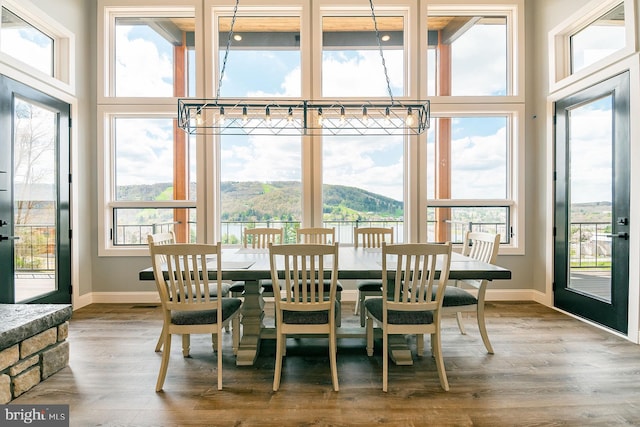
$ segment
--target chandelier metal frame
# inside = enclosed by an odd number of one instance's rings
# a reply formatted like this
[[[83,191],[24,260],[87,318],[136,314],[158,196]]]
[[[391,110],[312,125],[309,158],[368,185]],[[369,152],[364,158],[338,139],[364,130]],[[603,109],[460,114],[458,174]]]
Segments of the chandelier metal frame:
[[[378,47],[384,71],[389,97],[389,102],[358,99],[340,100],[259,99],[255,98],[232,99],[220,97],[220,91],[233,36],[233,30],[237,15],[239,0],[236,0],[215,99],[207,98],[178,98],[178,127],[191,135],[279,135],[283,136],[312,135],[352,136],[363,135],[420,135],[430,128],[430,102],[426,100],[406,100],[401,102],[394,99],[385,61],[373,3],[373,0],[369,0]]]

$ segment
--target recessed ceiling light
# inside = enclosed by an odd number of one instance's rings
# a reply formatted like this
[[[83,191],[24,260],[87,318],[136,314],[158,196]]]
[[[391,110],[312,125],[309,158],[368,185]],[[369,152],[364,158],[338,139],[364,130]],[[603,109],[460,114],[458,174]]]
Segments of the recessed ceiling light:
[[[239,41],[243,40],[242,39],[242,36],[239,34],[235,34],[234,36],[234,40]]]
[[[385,42],[389,41],[391,37],[390,36],[389,34],[386,34],[381,37],[381,39],[384,43]]]

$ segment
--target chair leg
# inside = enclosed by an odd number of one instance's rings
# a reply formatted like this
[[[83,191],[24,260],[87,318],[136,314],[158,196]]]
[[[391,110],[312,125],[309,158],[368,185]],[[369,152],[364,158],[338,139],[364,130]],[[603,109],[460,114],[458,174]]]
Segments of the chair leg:
[[[160,369],[157,380],[156,387],[156,393],[162,390],[163,386],[166,376],[170,356],[171,342],[171,334],[166,333],[164,337],[164,349]]]
[[[477,320],[479,328],[480,333],[484,344],[489,354],[494,354],[494,351],[490,342],[487,331],[485,321],[484,304],[478,304],[477,313]]]
[[[387,393],[388,385],[388,365],[389,361],[388,348],[388,335],[385,328],[383,331],[383,391]]]
[[[360,321],[361,327],[365,327],[365,320],[366,310],[364,307],[365,298],[365,294],[363,292],[359,292],[358,303],[360,307]]]
[[[237,355],[238,350],[239,346],[240,336],[240,322],[239,317],[237,314],[233,319],[231,323],[232,323],[232,333],[233,355]]]
[[[461,333],[461,334],[466,335],[466,331],[464,326],[462,316],[462,312],[456,312],[456,317],[458,326]]]
[[[189,357],[190,351],[190,335],[188,334],[183,334],[182,337],[182,345],[183,357]]]
[[[369,357],[373,356],[373,331],[373,318],[369,316],[367,316],[366,329],[366,336],[367,342],[366,346],[367,354]]]
[[[432,333],[431,338],[433,355],[435,358],[436,364],[441,386],[445,391],[449,391],[449,386],[446,374],[442,353],[441,346],[441,338],[439,333]]]
[[[336,295],[336,300],[337,304],[336,311],[336,326],[339,327],[341,326],[341,292],[337,292]]]
[[[281,375],[282,365],[283,352],[283,348],[285,344],[286,337],[278,332],[276,346],[276,354],[274,374],[273,391],[277,391],[279,388]]]
[[[424,335],[422,334],[416,334],[416,352],[418,356],[422,357],[424,354]]]
[[[219,350],[217,353],[217,380],[218,390],[222,390],[222,334],[220,330],[218,334],[216,334],[217,338],[217,347]]]
[[[337,353],[336,338],[335,329],[334,332],[330,333],[329,341],[330,363],[332,378],[332,382],[334,391],[339,391],[338,375],[337,370]]]
[[[164,325],[163,325],[160,336],[159,337],[155,348],[155,352],[159,352],[162,350],[163,344],[165,337],[164,338],[165,333],[165,329]]]

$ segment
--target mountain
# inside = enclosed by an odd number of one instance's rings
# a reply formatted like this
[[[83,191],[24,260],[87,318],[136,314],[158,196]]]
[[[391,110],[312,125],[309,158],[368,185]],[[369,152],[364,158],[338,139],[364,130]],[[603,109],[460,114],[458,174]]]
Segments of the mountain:
[[[301,219],[301,183],[293,181],[278,181],[274,182],[221,182],[221,197],[225,212],[222,216],[222,221],[273,220]],[[387,197],[358,188],[340,185],[323,185],[324,199],[323,211],[325,220],[344,220],[398,218],[403,216],[403,203]],[[169,182],[149,185],[127,185],[118,187],[118,200],[166,200],[172,191],[172,186]],[[191,184],[190,194],[195,194],[195,184]],[[293,211],[290,206],[297,206]]]

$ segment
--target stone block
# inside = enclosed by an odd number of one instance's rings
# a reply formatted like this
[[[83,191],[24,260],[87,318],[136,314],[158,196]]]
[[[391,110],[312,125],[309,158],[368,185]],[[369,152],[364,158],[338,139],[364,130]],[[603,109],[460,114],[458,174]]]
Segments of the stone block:
[[[39,333],[63,323],[71,318],[73,312],[71,304],[0,304],[0,335],[0,350],[7,348]]]
[[[10,366],[14,365],[19,359],[19,353],[18,344],[17,344],[1,351],[0,352],[0,372],[3,371]]]
[[[13,378],[13,393],[14,399],[32,388],[40,382],[41,374],[40,368],[41,367],[37,366],[23,373],[18,376]]]
[[[68,337],[68,333],[69,323],[67,322],[61,323],[63,324],[58,325],[58,334],[57,338],[58,342],[65,341]]]
[[[69,361],[69,343],[65,341],[49,349],[42,353],[42,379],[45,379],[67,366]]]
[[[39,355],[35,355],[27,359],[25,359],[14,365],[9,369],[9,375],[14,377],[26,370],[30,367],[35,365],[39,363],[40,357]]]
[[[11,383],[9,375],[0,375],[0,404],[6,404],[12,400],[11,389]]]
[[[20,357],[24,359],[25,358],[54,344],[57,342],[57,329],[58,328],[54,327],[49,329],[30,338],[24,340],[20,345]]]

